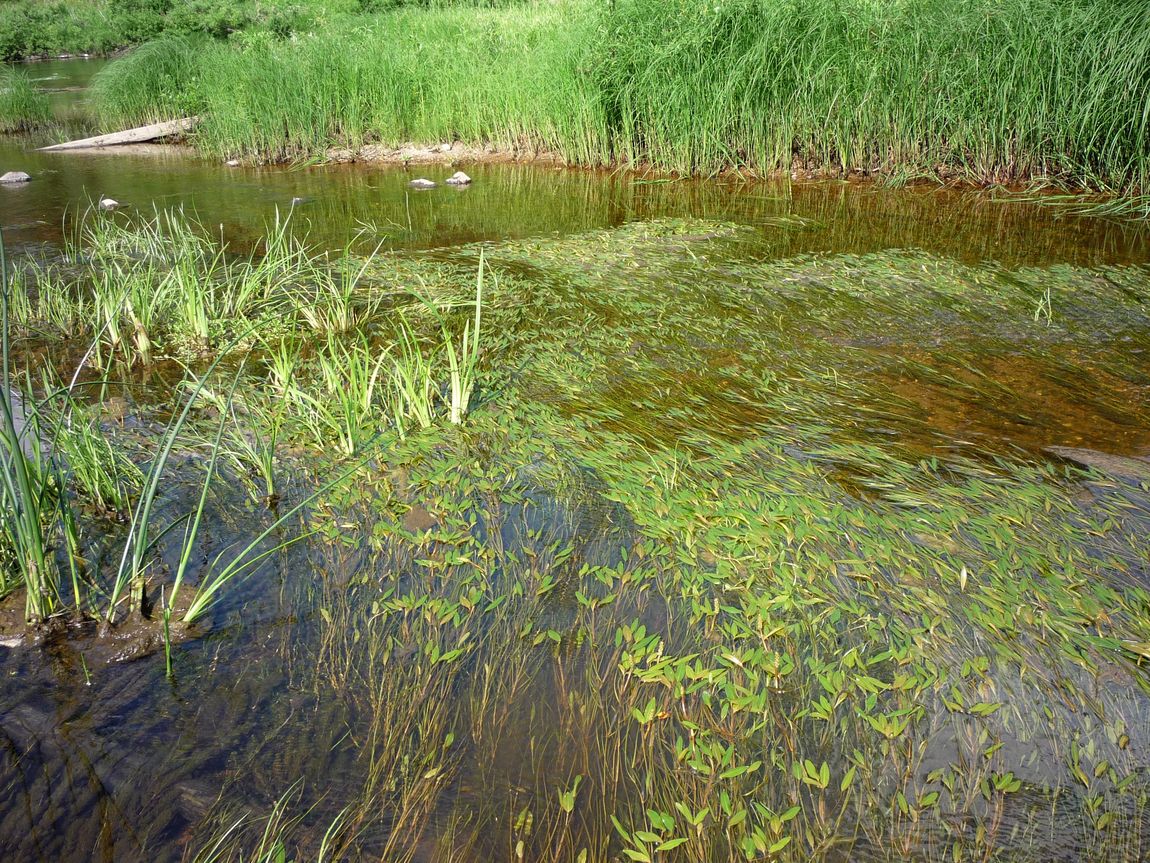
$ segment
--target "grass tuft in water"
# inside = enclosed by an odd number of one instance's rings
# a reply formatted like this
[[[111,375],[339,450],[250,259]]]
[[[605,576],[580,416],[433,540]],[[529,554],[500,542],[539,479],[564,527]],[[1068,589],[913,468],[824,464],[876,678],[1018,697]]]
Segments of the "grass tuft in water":
[[[35,88],[29,75],[25,70],[9,66],[0,66],[0,133],[12,133],[28,131],[47,124],[51,119],[51,112],[48,97]]]

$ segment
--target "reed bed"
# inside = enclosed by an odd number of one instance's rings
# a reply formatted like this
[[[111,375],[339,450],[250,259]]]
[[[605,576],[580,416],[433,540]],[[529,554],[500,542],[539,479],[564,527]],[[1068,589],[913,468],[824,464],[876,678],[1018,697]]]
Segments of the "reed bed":
[[[235,50],[225,45],[199,46],[185,40],[169,40],[140,49],[163,59],[162,67],[147,59],[114,65],[95,82],[94,95],[103,122],[116,124],[175,113],[201,113],[206,119],[195,140],[206,152],[283,159],[322,153],[328,146],[358,147],[373,141],[488,141],[500,147],[562,150],[587,163],[604,161],[606,133],[598,110],[577,82],[581,12],[561,29],[550,6],[507,11],[444,10],[398,12],[360,23],[320,30],[290,44],[270,41]]]
[[[333,147],[459,140],[527,151],[549,150],[576,164],[622,163],[687,173],[805,171],[878,173],[898,181],[921,177],[1007,183],[1035,179],[1128,193],[1144,190],[1150,161],[1145,70],[1150,61],[1150,13],[1140,4],[1040,3],[1035,0],[957,5],[947,0],[889,4],[836,0],[805,4],[734,0],[708,5],[672,0],[622,0],[613,4],[560,3],[505,10],[405,10],[323,28],[295,41],[200,49],[188,43],[166,43],[148,50],[188,67],[168,85],[131,58],[107,70],[97,103],[106,120],[119,123],[194,110],[207,118],[197,136],[198,146],[213,154],[278,159],[314,157]]]
[[[0,133],[12,133],[28,131],[47,124],[51,119],[51,111],[47,96],[36,90],[26,70],[10,67],[0,67]]]

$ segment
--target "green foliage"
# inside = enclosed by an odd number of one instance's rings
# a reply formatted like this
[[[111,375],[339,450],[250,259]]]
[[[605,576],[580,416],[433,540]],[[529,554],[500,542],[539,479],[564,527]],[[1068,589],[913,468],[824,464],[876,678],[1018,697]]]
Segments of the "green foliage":
[[[0,67],[0,133],[10,133],[28,130],[49,122],[51,115],[49,103],[47,96],[36,90],[26,70],[8,67]]]
[[[728,0],[710,5],[683,0],[620,0],[604,18],[605,35],[595,72],[622,157],[682,171],[745,167],[760,171],[793,167],[876,170],[902,165],[933,172],[937,168],[987,181],[1009,181],[1034,175],[1067,176],[1079,181],[1108,181],[1120,187],[1144,183],[1150,171],[1150,115],[1133,107],[1150,102],[1150,10],[1145,4],[1056,0],[987,0],[958,4],[948,0],[884,3],[861,0]]]
[[[201,35],[222,39],[249,28],[263,28],[282,38],[307,29],[329,16],[358,12],[355,0],[211,0],[48,0],[6,0],[0,7],[0,61],[63,53],[105,53],[160,37],[184,35]]]
[[[0,5],[0,60],[11,60],[34,56],[64,53],[107,52],[130,42],[124,24],[114,19],[110,2],[99,0],[92,2],[65,2],[61,0],[18,0]],[[151,36],[160,31],[156,28],[143,28],[138,31]],[[139,16],[132,16],[132,25],[140,29],[142,22]]]
[[[899,183],[907,177],[963,178],[983,182],[1012,182],[1037,176],[1130,193],[1144,187],[1150,171],[1150,115],[1136,107],[1150,103],[1150,6],[1089,0],[983,0],[965,5],[942,0],[878,4],[862,0],[726,0],[712,5],[685,0],[621,0],[612,4],[570,2],[491,10],[478,8],[393,9],[368,17],[336,17],[286,43],[265,32],[207,50],[188,43],[176,76],[160,81],[141,63],[110,71],[96,106],[107,120],[146,119],[186,107],[179,94],[195,91],[195,107],[206,115],[197,144],[210,153],[286,159],[321,154],[329,147],[459,139],[511,148],[548,149],[582,165],[617,161],[680,172],[753,171],[878,172]]]
[[[152,122],[195,113],[198,107],[195,91],[196,56],[209,48],[202,39],[184,36],[170,36],[143,45],[118,62],[108,67],[94,78],[90,97],[99,104],[102,123],[113,125]]]
[[[410,859],[434,831],[451,859],[692,861],[1046,859],[1072,835],[1081,860],[1133,859],[1144,845],[1150,787],[1146,773],[1150,590],[1144,585],[1150,469],[1138,459],[1100,458],[1116,476],[1075,469],[1041,451],[1053,430],[1092,434],[1091,421],[1123,430],[1147,426],[1144,365],[1128,344],[1146,329],[1150,270],[1143,266],[1016,268],[895,251],[780,259],[769,252],[785,221],[740,226],[711,220],[634,222],[594,233],[503,242],[422,256],[330,262],[274,224],[259,255],[236,259],[170,213],[149,218],[89,214],[64,271],[38,269],[6,284],[76,297],[95,287],[114,298],[151,294],[154,354],[190,343],[232,371],[191,381],[177,404],[161,389],[167,425],[146,474],[114,596],[141,576],[169,587],[159,613],[170,626],[195,621],[258,561],[303,537],[285,577],[250,583],[275,605],[263,619],[245,599],[233,609],[282,645],[239,655],[253,663],[290,661],[293,682],[341,711],[337,747],[316,744],[316,710],[274,725],[277,754],[303,759],[320,787],[282,796],[258,819],[220,803],[187,841],[189,860]],[[209,482],[230,463],[285,491],[283,516],[233,509],[242,538],[213,536]],[[450,413],[452,365],[465,394],[470,356],[482,363],[484,397],[461,428],[433,420]],[[9,421],[0,425],[7,500],[25,500]],[[256,341],[263,361],[233,366],[228,351],[246,327],[278,325]],[[191,439],[206,480],[169,483],[165,469]],[[14,298],[14,327],[25,327],[45,304]],[[404,435],[389,403],[399,388],[412,393]],[[252,643],[219,628],[212,653]],[[1029,443],[1014,420],[1040,407]],[[306,510],[306,529],[279,534]],[[358,459],[349,473],[335,468],[349,451]],[[1034,320],[1039,296],[1051,311]]]
[[[289,42],[276,41],[268,33],[249,35],[233,44],[210,46],[170,39],[138,61],[131,56],[107,69],[96,82],[92,99],[103,123],[115,124],[192,111],[206,115],[196,140],[201,147],[214,153],[253,154],[283,158],[320,152],[335,143],[357,146],[371,141],[442,140],[489,140],[506,147],[523,146],[559,150],[582,162],[604,162],[606,133],[597,110],[579,81],[578,65],[591,17],[575,8],[560,24],[550,7],[502,12],[473,10],[405,11],[334,25]]]

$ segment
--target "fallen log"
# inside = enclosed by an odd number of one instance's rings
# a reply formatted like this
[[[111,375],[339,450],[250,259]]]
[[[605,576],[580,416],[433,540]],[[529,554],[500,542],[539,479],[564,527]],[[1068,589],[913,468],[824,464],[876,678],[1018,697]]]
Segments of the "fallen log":
[[[189,117],[181,119],[156,123],[131,129],[38,148],[42,151],[57,151],[81,149],[89,149],[128,144],[143,143],[179,134],[189,130],[198,122],[199,117]]]

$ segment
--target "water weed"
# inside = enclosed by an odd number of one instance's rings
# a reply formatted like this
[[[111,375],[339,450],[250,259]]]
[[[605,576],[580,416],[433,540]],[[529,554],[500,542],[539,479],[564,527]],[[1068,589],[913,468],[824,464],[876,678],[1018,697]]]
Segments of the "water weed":
[[[235,341],[258,346],[242,368],[230,343],[166,411],[140,499],[152,514],[128,542],[123,597],[142,567],[151,593],[163,584],[167,623],[221,620],[219,634],[186,660],[204,674],[190,723],[202,729],[220,680],[235,681],[222,716],[255,716],[246,741],[208,769],[225,802],[198,816],[207,859],[274,856],[389,859],[630,860],[1050,859],[1071,846],[1080,860],[1139,860],[1147,834],[1148,592],[1144,579],[1150,468],[1134,456],[1146,443],[1145,361],[1129,347],[1146,329],[1147,268],[968,264],[914,250],[776,257],[778,228],[700,219],[637,222],[591,233],[486,243],[456,250],[346,264],[356,286],[337,307],[372,310],[341,329],[282,312],[313,292],[312,273],[343,285],[329,261],[287,265],[242,302],[246,327],[279,326]],[[213,542],[214,507],[235,499],[215,477],[235,470],[284,497],[274,514],[248,501],[228,508],[237,525]],[[166,487],[157,470],[186,450],[196,481]],[[254,669],[274,671],[263,703],[245,697]],[[146,326],[160,344],[173,331],[160,302]],[[282,555],[282,571],[247,580],[257,563]],[[235,807],[272,816],[239,828]],[[228,655],[244,659],[242,674],[225,678]],[[374,307],[362,293],[379,289],[389,299]]]

